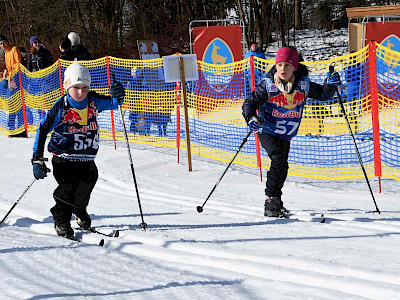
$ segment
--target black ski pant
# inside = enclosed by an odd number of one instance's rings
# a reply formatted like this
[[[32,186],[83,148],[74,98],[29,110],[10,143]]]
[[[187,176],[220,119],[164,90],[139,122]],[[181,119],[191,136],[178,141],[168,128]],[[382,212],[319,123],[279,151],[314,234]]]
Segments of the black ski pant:
[[[287,177],[289,167],[288,163],[288,159],[290,147],[290,141],[284,140],[274,135],[265,133],[259,134],[259,139],[261,144],[268,154],[271,161],[270,169],[267,173],[267,177],[265,193],[268,197],[282,196],[282,189],[285,181]]]
[[[53,169],[53,174],[59,186],[54,190],[53,195],[56,202],[55,206],[50,210],[53,215],[54,219],[56,225],[69,225],[73,213],[79,217],[79,215],[86,213],[86,208],[88,205],[91,193],[98,179],[98,171],[94,161],[84,162],[77,162],[69,161],[53,155],[52,161]]]

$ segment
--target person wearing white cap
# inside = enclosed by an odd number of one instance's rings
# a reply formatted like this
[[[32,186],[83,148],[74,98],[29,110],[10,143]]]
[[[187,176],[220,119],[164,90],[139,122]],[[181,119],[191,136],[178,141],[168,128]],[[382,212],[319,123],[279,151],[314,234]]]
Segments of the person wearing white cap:
[[[81,44],[80,37],[77,32],[71,32],[68,34],[68,38],[71,42],[71,49],[73,53],[75,58],[80,61],[81,60],[91,60],[92,56],[88,49]]]
[[[48,146],[48,151],[53,155],[52,159],[53,173],[58,185],[53,194],[56,205],[50,209],[54,219],[55,228],[58,235],[72,239],[75,237],[70,222],[73,213],[80,228],[91,229],[91,219],[86,209],[88,205],[91,193],[98,178],[98,172],[94,161],[99,147],[99,129],[97,117],[100,112],[115,109],[122,105],[125,92],[121,83],[115,81],[110,87],[110,96],[100,95],[90,90],[91,78],[89,70],[81,64],[75,61],[64,71],[64,87],[66,91],[66,95],[59,98],[48,112],[39,126],[33,148],[33,156],[32,161],[34,178],[39,179],[44,179],[49,171],[44,162],[44,147],[48,133],[52,132]]]

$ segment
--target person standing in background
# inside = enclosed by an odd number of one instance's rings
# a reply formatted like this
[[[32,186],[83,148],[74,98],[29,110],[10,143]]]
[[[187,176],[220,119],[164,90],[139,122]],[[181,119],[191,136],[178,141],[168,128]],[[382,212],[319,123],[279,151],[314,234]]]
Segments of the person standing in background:
[[[6,68],[3,72],[3,83],[2,85],[10,90],[16,89],[16,85],[13,79],[14,74],[19,70],[19,64],[22,64],[22,58],[21,53],[19,47],[13,45],[9,43],[8,39],[4,35],[0,35],[0,49],[4,50],[5,56],[5,60]],[[12,114],[9,111],[8,127],[9,131],[14,130],[20,127],[20,113],[16,113]],[[10,134],[9,137],[28,137],[25,129],[23,132],[16,134]],[[18,118],[18,122],[16,122],[17,116]]]
[[[27,61],[27,67],[30,72],[35,72],[46,68],[52,65],[54,61],[52,55],[49,50],[48,50],[43,46],[39,37],[37,36],[32,36],[30,39],[31,50],[28,56]]]
[[[74,54],[72,51],[71,47],[72,47],[70,39],[66,38],[62,38],[59,43],[59,49],[61,53],[59,58],[63,60],[72,61],[75,59]]]
[[[79,60],[91,60],[92,58],[92,56],[88,49],[82,45],[81,46],[80,37],[77,32],[71,32],[68,34],[68,38],[70,39],[72,47],[71,48],[72,52],[74,53],[74,57],[78,59]]]
[[[13,45],[9,43],[8,39],[3,35],[0,35],[0,48],[4,51],[5,55],[5,60],[6,68],[3,72],[3,78],[6,78],[10,79],[15,72],[18,71],[18,64],[22,62],[22,58],[21,53],[19,47]]]
[[[249,57],[251,56],[255,56],[259,58],[266,59],[265,54],[265,53],[260,50],[257,43],[256,42],[252,42],[249,51],[245,54],[244,59],[250,58]]]
[[[248,59],[252,56],[254,56],[260,59],[266,59],[265,54],[261,51],[260,50],[257,43],[256,42],[252,42],[250,46],[249,51],[245,54],[244,59],[244,60]],[[251,69],[250,62],[249,62],[246,67],[244,71],[244,82],[245,80],[244,89],[245,89],[244,94],[245,92],[244,97],[247,98],[251,92],[251,72],[250,67]],[[257,78],[260,78],[260,71],[258,68],[254,68],[254,72],[256,84],[257,86]]]

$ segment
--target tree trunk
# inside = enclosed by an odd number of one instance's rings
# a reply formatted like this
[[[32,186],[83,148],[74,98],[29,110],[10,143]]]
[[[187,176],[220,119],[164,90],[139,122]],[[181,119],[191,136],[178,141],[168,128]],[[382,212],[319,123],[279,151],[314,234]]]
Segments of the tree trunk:
[[[295,16],[295,29],[298,30],[299,30],[303,29],[302,22],[301,10],[302,0],[295,0],[294,14]]]
[[[284,15],[284,5],[283,0],[279,0],[278,3],[278,11],[277,9],[278,15],[278,26],[280,33],[281,37],[282,47],[288,46],[287,45],[286,41],[285,26],[285,21],[286,19]]]

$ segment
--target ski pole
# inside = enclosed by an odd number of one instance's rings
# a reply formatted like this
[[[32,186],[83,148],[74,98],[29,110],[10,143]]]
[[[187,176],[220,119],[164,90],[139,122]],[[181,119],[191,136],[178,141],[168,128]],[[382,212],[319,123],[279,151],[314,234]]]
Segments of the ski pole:
[[[349,120],[345,109],[343,103],[341,96],[337,87],[336,88],[336,92],[338,96],[340,106],[347,124],[348,129],[351,135],[356,151],[360,165],[363,171],[364,175],[365,178],[374,203],[376,208],[376,213],[377,211],[380,215],[380,211],[378,207],[372,190],[366,171],[364,166],[362,160],[359,150],[357,146],[355,138],[351,128]]]
[[[146,230],[147,225],[144,221],[144,219],[139,194],[137,182],[134,170],[133,162],[130,149],[129,141],[123,114],[122,107],[119,103],[118,106],[120,112],[121,120],[123,126],[126,144],[129,158],[130,162],[131,169],[135,187],[138,204],[142,222],[139,226],[143,229]],[[117,82],[116,81],[115,74],[113,74],[113,83]]]
[[[197,206],[197,210],[200,214],[203,210],[203,208],[216,188],[231,165],[242,148],[247,141],[252,132],[253,131],[249,131],[249,132],[245,138],[244,138],[242,143],[239,147],[236,153],[230,162],[221,176],[217,182],[214,186],[207,198],[204,202],[202,206]]]
[[[33,179],[32,181],[23,192],[16,202],[15,202],[11,208],[4,217],[0,223],[0,227],[4,221],[5,221],[8,216],[12,211],[18,203],[23,197],[34,183],[36,180],[37,179]]]

